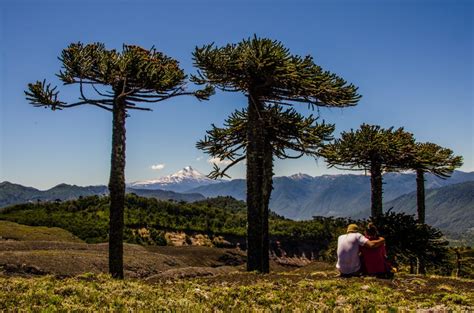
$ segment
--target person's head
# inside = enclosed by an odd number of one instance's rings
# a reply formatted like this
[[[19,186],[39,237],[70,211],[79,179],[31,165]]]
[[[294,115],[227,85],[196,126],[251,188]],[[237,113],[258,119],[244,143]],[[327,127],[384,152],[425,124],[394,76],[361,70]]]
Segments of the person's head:
[[[358,225],[354,224],[349,224],[347,228],[347,233],[357,233],[359,230]]]
[[[378,237],[378,231],[376,227],[373,223],[368,223],[365,233],[368,237]]]

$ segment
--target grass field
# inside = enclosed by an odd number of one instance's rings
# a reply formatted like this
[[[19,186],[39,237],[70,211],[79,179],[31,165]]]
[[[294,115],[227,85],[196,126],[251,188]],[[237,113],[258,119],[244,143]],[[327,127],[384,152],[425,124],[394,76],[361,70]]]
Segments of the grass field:
[[[117,281],[104,274],[85,274],[71,278],[59,279],[51,276],[33,277],[0,277],[0,310],[43,310],[132,311],[155,310],[204,312],[277,311],[312,311],[316,310],[329,311],[337,310],[352,311],[386,311],[390,312],[420,309],[447,310],[472,312],[474,308],[473,281],[432,277],[402,276],[390,281],[379,280],[374,278],[354,278],[348,279],[336,278],[326,271],[318,271],[308,272],[310,267],[304,270],[261,275],[253,273],[235,272],[206,278],[162,280],[152,283],[141,280],[131,280]]]

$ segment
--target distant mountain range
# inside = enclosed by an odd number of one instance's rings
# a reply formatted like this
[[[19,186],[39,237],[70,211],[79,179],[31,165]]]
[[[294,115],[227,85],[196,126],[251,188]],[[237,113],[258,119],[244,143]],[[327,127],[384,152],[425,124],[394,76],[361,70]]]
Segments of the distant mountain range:
[[[305,174],[296,174],[291,176],[275,177],[270,207],[276,213],[295,220],[310,219],[314,216],[367,217],[370,204],[370,176],[348,174],[342,175],[326,175],[313,177]],[[127,192],[132,192],[138,195],[166,200],[170,199],[178,201],[198,201],[206,197],[231,196],[239,200],[245,200],[246,188],[245,180],[241,179],[214,181],[190,167],[186,167],[175,174],[153,180],[135,182],[127,185]],[[445,180],[426,174],[427,204],[427,222],[443,229],[445,223],[468,230],[470,224],[466,224],[467,216],[462,213],[467,211],[474,220],[474,201],[472,183],[474,179],[474,172],[455,171],[451,177]],[[84,187],[62,184],[45,191],[6,182],[0,184],[0,207],[30,201],[48,201],[73,199],[80,196],[103,195],[108,193],[107,186],[92,186]],[[384,175],[384,209],[402,210],[411,213],[416,211],[415,191],[416,187],[415,175],[411,173],[389,173]],[[452,223],[448,220],[453,218]]]
[[[426,220],[427,223],[444,231],[455,233],[468,233],[474,236],[474,180],[461,183],[455,184],[433,189],[429,189],[425,190]],[[395,212],[404,212],[410,214],[416,215],[417,211],[416,196],[416,191],[401,196],[388,202],[384,203],[384,210],[391,210]],[[370,214],[370,210],[366,209],[352,217],[356,218],[365,218]]]
[[[445,229],[457,232],[466,232],[471,233],[474,237],[474,181],[445,186],[440,188],[427,190],[425,195],[426,203],[426,222],[441,229]],[[393,211],[401,211],[413,214],[416,214],[416,191],[405,195],[386,203],[387,208],[393,207]]]
[[[274,177],[274,189],[271,197],[270,208],[277,213],[286,217],[297,220],[310,219],[314,216],[329,216],[352,217],[359,215],[361,211],[370,207],[370,176],[348,174],[344,175],[326,175],[313,177],[305,174],[297,174],[289,177]],[[384,201],[388,202],[416,190],[416,184],[415,175],[411,173],[388,173],[384,176]],[[246,189],[245,180],[241,179],[236,179],[231,181],[194,188],[189,191],[199,193],[207,197],[214,197],[220,195],[228,195],[240,200],[245,200]],[[444,180],[431,175],[426,175],[426,189],[432,189],[468,181],[474,181],[474,172],[467,173],[456,170],[449,179]]]
[[[28,202],[43,201],[61,201],[75,199],[81,197],[96,195],[108,195],[108,188],[105,186],[89,186],[83,187],[74,185],[62,184],[56,186],[50,189],[43,191],[30,187],[26,187],[21,185],[8,182],[2,182],[0,185],[0,208],[11,205]],[[203,195],[194,193],[177,193],[172,191],[158,190],[147,190],[127,188],[127,193],[134,193],[140,196],[157,198],[158,199],[165,200],[186,201],[188,202],[202,200],[206,198]]]

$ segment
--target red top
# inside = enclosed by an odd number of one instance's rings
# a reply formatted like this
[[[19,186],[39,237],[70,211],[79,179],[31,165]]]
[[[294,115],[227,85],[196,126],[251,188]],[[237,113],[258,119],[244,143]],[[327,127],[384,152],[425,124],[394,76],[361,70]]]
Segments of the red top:
[[[359,248],[362,254],[365,270],[368,274],[372,274],[383,273],[386,271],[385,266],[385,258],[386,254],[385,245],[375,248],[370,248],[363,246]],[[374,240],[379,238],[372,238],[365,236],[370,240]]]

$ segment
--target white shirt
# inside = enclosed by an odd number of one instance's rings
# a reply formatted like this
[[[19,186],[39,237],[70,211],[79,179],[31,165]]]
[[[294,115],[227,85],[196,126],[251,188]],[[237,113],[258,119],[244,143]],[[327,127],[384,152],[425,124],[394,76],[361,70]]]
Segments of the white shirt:
[[[360,233],[350,233],[339,236],[338,238],[337,255],[338,259],[336,267],[340,272],[344,274],[348,274],[356,272],[359,270],[361,265],[359,255],[359,246],[363,246],[369,240]]]

